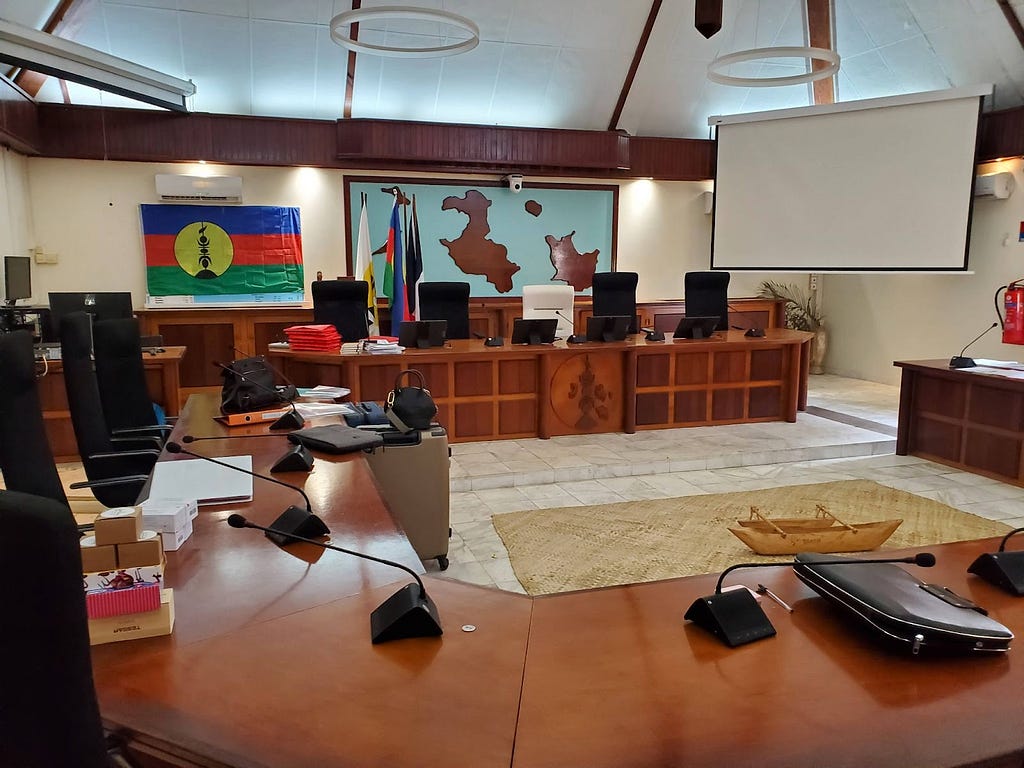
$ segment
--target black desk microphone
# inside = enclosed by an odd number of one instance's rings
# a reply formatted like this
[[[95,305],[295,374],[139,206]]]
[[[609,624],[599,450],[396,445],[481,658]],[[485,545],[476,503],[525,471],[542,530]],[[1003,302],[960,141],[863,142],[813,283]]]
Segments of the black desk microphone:
[[[968,573],[972,573],[1010,593],[1019,596],[1024,596],[1024,550],[1006,551],[1005,547],[1009,539],[1016,534],[1024,532],[1024,528],[1016,528],[1007,533],[1000,542],[998,549],[995,553],[985,553],[979,556],[968,568]]]
[[[777,563],[741,563],[730,566],[724,570],[717,581],[714,594],[699,598],[693,602],[683,617],[709,632],[731,648],[760,639],[776,635],[775,629],[750,591],[745,588],[722,592],[722,586],[725,576],[736,569],[760,567],[786,567],[814,565],[840,565],[894,563],[906,563],[926,567],[934,567],[936,560],[932,553],[920,553],[910,557],[836,560],[805,560]]]
[[[765,337],[766,333],[764,328],[760,327],[760,323],[754,322],[752,326],[746,329],[744,335],[746,337],[761,338]],[[753,313],[738,309],[727,302],[727,308],[730,310],[746,316],[751,319],[753,319]],[[734,329],[743,329],[739,327],[733,326]]]
[[[296,471],[309,471],[313,468],[314,458],[309,449],[300,443],[289,445],[286,451],[271,467],[270,473]],[[181,438],[182,442],[188,444],[196,441],[265,438],[279,438],[288,436],[281,434],[232,435],[198,437],[186,434]]]
[[[967,348],[972,345],[991,330],[997,326],[998,322],[994,322],[965,346],[959,355],[951,358],[949,364],[949,368],[959,369],[975,367],[976,363],[972,358],[964,357]]]
[[[336,551],[403,570],[415,579],[416,584],[407,584],[389,598],[371,613],[371,643],[376,644],[392,640],[416,637],[428,637],[442,635],[442,630],[436,606],[428,595],[420,576],[404,564],[277,530],[273,527],[264,527],[249,521],[241,514],[231,514],[226,522],[234,528],[250,528],[264,531],[268,538],[287,537],[288,541],[300,541],[330,550]]]
[[[316,536],[328,534],[330,531],[320,518],[313,514],[310,501],[303,489],[295,485],[264,475],[240,468],[219,460],[189,451],[176,442],[167,442],[164,447],[170,453],[187,455],[289,488],[301,495],[305,502],[305,509],[290,505],[272,524],[273,534],[268,531],[267,536],[280,545],[286,544],[291,536]]]
[[[298,429],[304,426],[306,420],[298,412],[294,402],[289,400],[279,391],[275,388],[268,387],[261,383],[249,378],[243,373],[219,361],[213,361],[214,366],[229,372],[245,382],[265,392],[273,394],[283,403],[288,404],[291,408],[291,412],[284,414],[269,426],[270,430],[293,429]]]

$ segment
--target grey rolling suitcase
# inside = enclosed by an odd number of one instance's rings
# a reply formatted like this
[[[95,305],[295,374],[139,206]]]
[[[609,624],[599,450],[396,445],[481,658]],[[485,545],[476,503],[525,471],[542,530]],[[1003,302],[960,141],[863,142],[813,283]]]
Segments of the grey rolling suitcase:
[[[436,425],[428,429],[403,434],[392,427],[376,426],[364,426],[359,429],[375,431],[383,437],[384,444],[367,452],[367,459],[386,502],[405,532],[416,553],[423,560],[436,559],[441,570],[447,569],[450,529],[449,506],[449,451],[446,430]]]

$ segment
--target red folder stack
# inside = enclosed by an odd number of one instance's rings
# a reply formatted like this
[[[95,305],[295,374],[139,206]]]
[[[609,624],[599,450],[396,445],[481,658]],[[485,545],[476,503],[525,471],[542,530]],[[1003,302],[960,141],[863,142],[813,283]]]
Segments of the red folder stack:
[[[320,324],[318,325],[307,325],[293,326],[285,329],[285,333],[288,339],[291,351],[338,352],[341,347],[341,338],[334,326],[329,324]]]

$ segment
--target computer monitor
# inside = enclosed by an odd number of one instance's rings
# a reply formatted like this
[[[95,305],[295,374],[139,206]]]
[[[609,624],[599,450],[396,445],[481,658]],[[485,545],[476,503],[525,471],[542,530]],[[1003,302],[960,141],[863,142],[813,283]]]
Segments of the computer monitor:
[[[702,317],[685,317],[680,319],[672,338],[700,339],[712,337],[719,323],[719,316],[704,316]]]
[[[624,341],[629,330],[632,317],[612,315],[610,316],[592,316],[587,319],[587,328],[586,335],[587,341]]]
[[[514,320],[512,339],[510,343],[535,345],[540,344],[549,344],[554,342],[558,320],[548,318],[539,318],[531,319],[519,318]]]
[[[546,285],[527,285],[522,288],[523,319],[553,319],[557,321],[556,335],[561,338],[567,338],[574,333],[574,287],[567,285],[544,284]]]
[[[26,256],[6,255],[3,259],[3,303],[8,306],[14,306],[17,300],[32,297],[31,272],[31,257]]]
[[[51,333],[54,340],[59,339],[60,320],[65,315],[78,311],[84,311],[92,315],[94,321],[99,320],[127,318],[133,317],[132,296],[130,292],[48,292],[50,311]]]
[[[419,348],[440,347],[444,345],[447,320],[429,320],[427,321],[404,321],[400,324],[399,333],[399,344],[404,347],[414,347]]]

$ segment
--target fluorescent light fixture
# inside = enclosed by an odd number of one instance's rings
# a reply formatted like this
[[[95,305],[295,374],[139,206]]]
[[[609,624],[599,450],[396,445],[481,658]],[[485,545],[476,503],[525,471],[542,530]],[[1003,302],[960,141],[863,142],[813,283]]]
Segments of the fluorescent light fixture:
[[[61,38],[0,19],[0,61],[30,70],[83,84],[174,111],[187,112],[185,98],[195,93],[195,84]]]

